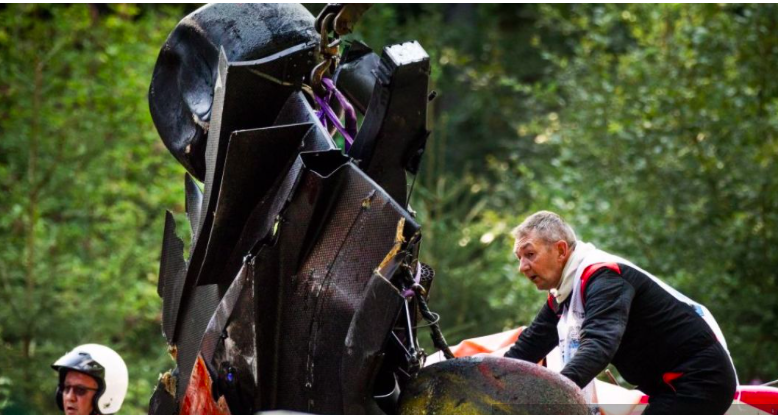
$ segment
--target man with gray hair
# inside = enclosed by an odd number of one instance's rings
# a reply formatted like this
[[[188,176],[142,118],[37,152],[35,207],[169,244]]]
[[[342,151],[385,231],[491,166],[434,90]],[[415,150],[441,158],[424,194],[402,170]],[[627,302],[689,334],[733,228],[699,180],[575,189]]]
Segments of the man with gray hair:
[[[643,415],[678,414],[722,415],[730,407],[736,389],[737,379],[721,330],[708,310],[629,261],[597,249],[594,245],[577,240],[573,229],[557,213],[542,210],[528,217],[512,233],[515,239],[514,252],[520,263],[519,270],[540,290],[549,290],[548,300],[532,323],[504,356],[538,362],[558,345],[564,366],[561,373],[580,386],[591,403],[593,395],[592,380],[612,362],[623,377],[649,396],[649,404]]]

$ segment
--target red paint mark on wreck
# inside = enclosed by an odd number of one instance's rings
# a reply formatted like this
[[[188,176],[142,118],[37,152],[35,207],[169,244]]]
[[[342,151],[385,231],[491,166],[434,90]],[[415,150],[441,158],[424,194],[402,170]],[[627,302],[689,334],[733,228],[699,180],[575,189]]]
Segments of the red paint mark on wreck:
[[[212,381],[202,358],[198,354],[181,407],[180,415],[231,415],[228,407],[223,397],[219,398],[219,402],[215,402],[211,394],[212,386]]]

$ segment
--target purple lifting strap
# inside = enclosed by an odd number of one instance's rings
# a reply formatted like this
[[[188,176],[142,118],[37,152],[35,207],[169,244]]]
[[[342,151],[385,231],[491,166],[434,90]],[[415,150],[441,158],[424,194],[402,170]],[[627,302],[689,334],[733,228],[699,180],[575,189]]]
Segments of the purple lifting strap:
[[[421,267],[420,262],[417,261],[417,269],[414,277],[414,281],[416,284],[420,283],[421,277]],[[412,289],[408,289],[403,292],[403,296],[407,298],[415,295],[415,293]]]
[[[314,93],[314,97],[321,110],[317,111],[317,115],[326,129],[330,121],[345,139],[345,150],[348,151],[353,143],[357,132],[357,119],[355,111],[353,107],[342,93],[338,91],[331,79],[323,77],[322,82],[327,92],[324,97],[320,97]],[[337,115],[329,104],[334,94],[345,113],[345,128],[341,123]]]

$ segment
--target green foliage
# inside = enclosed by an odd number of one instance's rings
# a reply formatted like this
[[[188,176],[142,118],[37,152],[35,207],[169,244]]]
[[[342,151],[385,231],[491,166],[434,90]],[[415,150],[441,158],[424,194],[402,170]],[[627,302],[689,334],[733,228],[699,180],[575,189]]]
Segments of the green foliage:
[[[131,382],[126,412],[144,412],[158,372],[168,364],[159,328],[160,304],[156,289],[160,237],[165,207],[183,211],[181,186],[184,170],[175,163],[157,137],[148,112],[146,98],[151,71],[161,44],[181,13],[177,8],[146,10],[120,4],[104,9],[83,5],[69,7],[23,4],[6,6],[0,13],[0,136],[0,230],[0,304],[1,337],[0,350],[0,393],[9,386],[11,403],[29,413],[51,413],[56,376],[48,366],[61,355],[80,343],[97,342],[112,346],[128,361]]]
[[[555,55],[552,60],[561,69],[558,81],[566,99],[557,122],[546,122],[548,145],[557,149],[556,163],[563,168],[549,180],[564,182],[564,204],[556,207],[577,223],[584,234],[606,248],[627,255],[710,308],[723,327],[742,380],[775,378],[778,373],[776,322],[778,279],[774,273],[778,258],[771,248],[777,242],[778,196],[775,179],[778,169],[772,161],[778,149],[776,139],[778,81],[768,73],[778,62],[778,7],[766,6],[701,5],[697,6],[655,5],[573,7],[562,14],[557,8],[545,8],[541,25],[557,27],[580,38],[572,56]]]
[[[529,323],[545,297],[518,273],[508,232],[525,216],[539,209],[553,209],[569,219],[583,239],[630,258],[708,306],[721,323],[742,381],[778,378],[776,319],[778,315],[776,233],[778,218],[778,168],[773,161],[778,151],[778,82],[770,70],[778,65],[778,8],[770,5],[375,5],[363,18],[352,38],[363,40],[378,51],[388,44],[416,39],[427,49],[433,64],[432,88],[439,92],[429,117],[433,133],[412,201],[424,230],[422,258],[438,271],[430,303],[451,343]],[[124,413],[144,413],[159,372],[170,367],[159,325],[161,310],[156,285],[164,209],[183,212],[183,170],[167,152],[150,121],[146,97],[154,61],[167,34],[188,10],[164,6],[59,6],[22,4],[0,8],[0,247],[0,406],[28,413],[51,413],[56,376],[47,366],[72,347],[88,341],[109,344],[125,357],[130,370],[130,390]]]

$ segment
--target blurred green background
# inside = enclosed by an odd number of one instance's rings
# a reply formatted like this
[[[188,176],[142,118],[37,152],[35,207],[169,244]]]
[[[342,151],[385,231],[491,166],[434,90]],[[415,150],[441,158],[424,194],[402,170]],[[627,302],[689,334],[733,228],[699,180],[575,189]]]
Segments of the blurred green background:
[[[581,238],[632,260],[709,307],[722,325],[742,383],[778,379],[778,253],[774,248],[778,239],[778,76],[778,7],[770,5],[437,5],[375,5],[361,20],[354,35],[378,51],[385,45],[416,39],[432,57],[434,100],[430,122],[433,133],[411,203],[425,229],[422,258],[438,271],[430,306],[442,315],[442,327],[450,343],[531,322],[545,297],[521,277],[511,253],[510,228],[538,209],[556,210],[573,224]],[[0,411],[7,413],[54,414],[55,373],[48,365],[76,345],[93,341],[111,346],[124,357],[130,369],[130,389],[122,414],[144,414],[158,374],[172,367],[161,332],[161,304],[156,288],[164,211],[170,208],[184,222],[183,170],[159,139],[148,112],[147,91],[158,50],[176,23],[197,5],[0,5]]]

